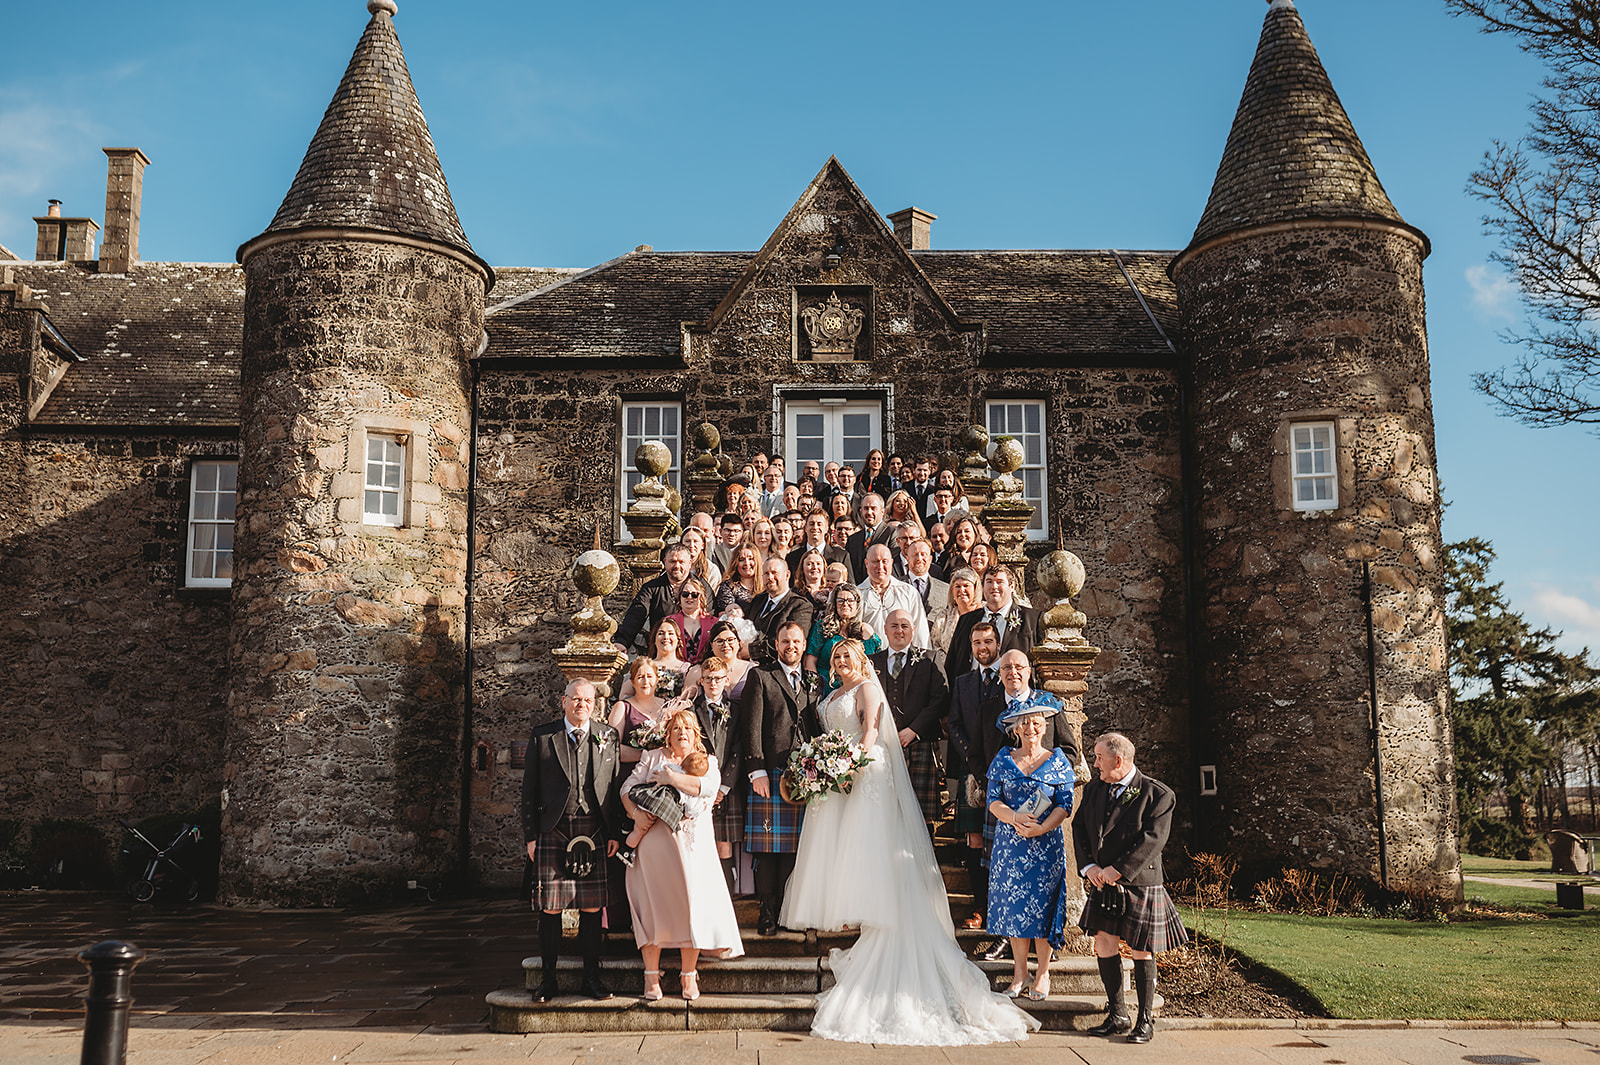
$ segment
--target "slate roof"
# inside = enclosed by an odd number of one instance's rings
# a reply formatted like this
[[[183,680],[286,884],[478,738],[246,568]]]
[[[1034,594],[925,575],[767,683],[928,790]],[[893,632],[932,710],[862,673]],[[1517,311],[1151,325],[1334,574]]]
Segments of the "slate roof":
[[[16,280],[28,284],[48,308],[48,318],[85,361],[71,365],[34,420],[34,424],[85,427],[237,427],[244,290],[243,270],[235,264],[136,263],[125,276],[100,276],[91,262],[26,262],[11,265]]]
[[[1172,351],[1144,311],[1113,255],[1106,251],[915,251],[911,255],[960,316],[987,322],[988,342],[998,363],[1099,355],[1168,356]],[[756,257],[754,252],[649,252],[631,254],[491,306],[487,323],[491,339],[487,356],[538,359],[676,357],[683,322],[705,320]],[[1162,328],[1172,334],[1177,320],[1175,289],[1166,274],[1171,252],[1121,252],[1120,257]]]
[[[389,13],[379,7],[371,18],[287,194],[264,235],[320,227],[356,228],[425,239],[461,250],[489,269],[472,250],[459,221]]]
[[[1208,202],[1190,246],[1227,232],[1275,222],[1315,218],[1372,219],[1399,223],[1403,221],[1387,196],[1315,50],[1292,0],[1274,0],[1267,14],[1256,53]]]

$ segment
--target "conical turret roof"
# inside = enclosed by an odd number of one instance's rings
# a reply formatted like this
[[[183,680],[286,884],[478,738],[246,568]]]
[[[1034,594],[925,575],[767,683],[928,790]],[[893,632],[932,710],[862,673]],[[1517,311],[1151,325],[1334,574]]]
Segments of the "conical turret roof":
[[[396,6],[388,0],[374,0],[367,5],[372,15],[283,203],[262,236],[326,227],[359,229],[426,240],[457,249],[488,269],[474,251],[463,232],[391,18]]]
[[[1209,199],[1190,246],[1231,231],[1278,222],[1318,218],[1380,220],[1404,224],[1384,190],[1316,52],[1293,0],[1271,0],[1259,44]]]

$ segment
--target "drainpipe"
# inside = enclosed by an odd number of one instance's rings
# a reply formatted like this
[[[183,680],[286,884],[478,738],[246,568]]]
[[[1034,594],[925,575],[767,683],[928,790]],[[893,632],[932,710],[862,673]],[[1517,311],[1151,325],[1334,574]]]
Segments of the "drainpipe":
[[[1376,666],[1375,627],[1373,617],[1373,593],[1370,562],[1363,560],[1363,597],[1366,616],[1367,638],[1367,657],[1371,735],[1373,744],[1375,796],[1378,836],[1378,853],[1381,885],[1387,890],[1389,885],[1381,745]]]
[[[477,504],[480,361],[488,346],[489,338],[485,330],[469,363],[471,376],[468,448],[467,536],[464,623],[464,696],[460,759],[460,793],[458,833],[458,876],[463,889],[471,882],[471,829],[475,715],[474,691],[475,687],[474,620],[476,545],[476,518]]]

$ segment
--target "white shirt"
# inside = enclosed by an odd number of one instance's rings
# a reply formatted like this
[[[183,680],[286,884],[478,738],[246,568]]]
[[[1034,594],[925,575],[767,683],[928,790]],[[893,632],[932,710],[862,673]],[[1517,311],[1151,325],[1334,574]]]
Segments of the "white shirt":
[[[998,639],[1003,642],[1006,633],[1007,617],[1013,605],[1013,600],[1008,600],[996,611],[991,611],[986,604],[980,608],[984,611],[982,620],[987,621],[995,625]]]
[[[932,649],[927,618],[921,598],[913,586],[896,578],[890,577],[888,586],[881,596],[872,586],[870,579],[856,586],[862,597],[861,620],[880,635],[884,634],[888,614],[897,609],[904,610],[913,619],[913,633],[911,645],[927,650]]]

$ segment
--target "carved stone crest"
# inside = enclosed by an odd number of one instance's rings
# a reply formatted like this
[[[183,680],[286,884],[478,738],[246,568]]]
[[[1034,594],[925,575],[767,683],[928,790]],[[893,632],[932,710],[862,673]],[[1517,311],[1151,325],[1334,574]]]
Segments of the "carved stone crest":
[[[853,358],[858,336],[864,323],[865,313],[863,309],[841,300],[836,292],[832,292],[827,300],[801,310],[801,319],[809,338],[813,358],[831,361],[848,360]]]

